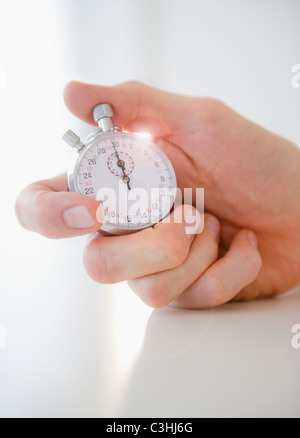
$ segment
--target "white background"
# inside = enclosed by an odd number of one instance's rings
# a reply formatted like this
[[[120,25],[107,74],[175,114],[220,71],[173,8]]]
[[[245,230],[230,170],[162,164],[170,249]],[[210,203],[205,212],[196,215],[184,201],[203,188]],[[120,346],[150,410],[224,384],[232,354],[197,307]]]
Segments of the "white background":
[[[62,95],[64,84],[71,79],[110,85],[130,79],[136,79],[157,87],[184,94],[213,96],[223,100],[244,115],[300,145],[300,90],[291,86],[292,66],[300,63],[300,2],[296,0],[112,0],[0,0],[0,136],[1,142],[0,325],[6,329],[6,349],[0,349],[0,416],[81,416],[154,415],[158,416],[273,415],[300,415],[300,352],[291,348],[291,326],[300,322],[299,293],[281,300],[224,307],[213,312],[193,312],[162,310],[153,312],[132,295],[125,284],[108,287],[96,284],[89,279],[82,266],[81,255],[85,238],[51,241],[19,228],[14,213],[15,198],[24,185],[41,178],[50,177],[66,170],[73,154],[61,140],[62,134],[70,128],[85,136],[91,129],[68,113],[63,104]]]

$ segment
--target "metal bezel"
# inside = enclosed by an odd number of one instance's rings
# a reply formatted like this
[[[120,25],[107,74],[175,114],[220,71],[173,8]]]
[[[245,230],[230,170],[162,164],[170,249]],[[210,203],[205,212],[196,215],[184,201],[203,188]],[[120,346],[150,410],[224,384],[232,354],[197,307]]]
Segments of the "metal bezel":
[[[140,138],[138,134],[122,131],[118,129],[104,133],[97,131],[92,135],[91,133],[87,138],[87,142],[84,146],[74,157],[71,163],[67,176],[69,191],[80,193],[82,193],[77,186],[77,174],[80,162],[87,151],[100,139],[111,137],[115,135],[122,136],[136,136]],[[117,235],[127,234],[151,227],[166,217],[170,213],[168,212],[163,216],[159,217],[156,221],[131,228],[120,226],[106,222],[103,224],[99,231],[103,231],[105,233]],[[168,165],[172,176],[173,188],[177,189],[177,182],[174,169],[170,161],[166,155],[152,140],[146,139],[147,142],[149,142],[157,149]],[[175,199],[170,207],[173,207]]]

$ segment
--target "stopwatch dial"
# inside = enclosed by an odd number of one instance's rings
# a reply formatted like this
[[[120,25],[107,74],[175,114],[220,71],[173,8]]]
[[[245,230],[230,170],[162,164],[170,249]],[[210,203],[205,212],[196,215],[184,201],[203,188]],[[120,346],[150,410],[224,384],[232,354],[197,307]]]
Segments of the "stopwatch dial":
[[[94,198],[102,205],[105,222],[117,228],[126,229],[141,229],[156,223],[168,214],[174,202],[176,194],[176,179],[174,171],[168,159],[156,145],[147,139],[134,134],[115,133],[100,136],[83,151],[77,163],[75,183],[77,191]]]
[[[116,161],[116,156],[115,152],[110,154],[107,161],[107,166],[111,173],[118,177],[123,177],[123,172],[122,170],[123,166],[126,173],[126,175],[130,175],[133,172],[134,168],[134,163],[132,158],[127,152],[121,151],[118,154],[118,158]]]

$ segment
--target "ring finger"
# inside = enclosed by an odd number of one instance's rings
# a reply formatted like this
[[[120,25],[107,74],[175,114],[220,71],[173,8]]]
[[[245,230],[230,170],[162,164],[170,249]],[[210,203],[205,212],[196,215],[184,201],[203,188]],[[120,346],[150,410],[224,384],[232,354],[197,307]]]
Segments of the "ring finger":
[[[168,305],[184,292],[187,288],[193,284],[209,266],[215,262],[218,256],[218,246],[220,227],[219,221],[212,215],[205,214],[204,224],[204,229],[202,233],[195,236],[187,257],[183,264],[175,268],[154,274],[128,281],[130,288],[148,305],[156,308]]]

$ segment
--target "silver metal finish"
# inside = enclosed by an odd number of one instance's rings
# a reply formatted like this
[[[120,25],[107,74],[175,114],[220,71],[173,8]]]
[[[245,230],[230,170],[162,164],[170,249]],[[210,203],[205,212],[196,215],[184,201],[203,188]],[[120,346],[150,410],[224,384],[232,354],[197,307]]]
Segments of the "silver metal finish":
[[[95,131],[90,133],[84,140],[84,145],[86,145],[86,144],[91,142],[91,141],[97,137],[102,134],[102,128],[101,130],[100,128]]]
[[[101,129],[104,133],[113,131],[114,129],[112,121],[112,119],[107,117],[106,119],[106,117],[101,119],[98,122],[98,124]]]
[[[96,137],[90,140],[90,142],[85,145],[84,149],[79,152],[79,157],[76,153],[70,166],[67,177],[69,190],[75,192],[82,193],[79,186],[78,181],[78,177],[79,169],[81,162],[85,155],[92,146],[96,143],[100,135],[102,139],[103,138],[108,138],[112,137],[110,132],[105,134],[100,134]],[[99,231],[102,232],[115,235],[122,235],[132,233],[151,226],[156,223],[141,225],[138,227],[130,229],[126,227],[122,227],[121,225],[111,224],[105,221]],[[173,187],[176,188],[177,184],[175,172],[167,156],[154,143],[153,145],[159,152],[169,166],[172,177]],[[134,136],[137,134],[127,133],[123,133],[124,137],[130,135]],[[157,221],[161,220],[165,217],[159,217]],[[122,130],[119,135],[122,134]],[[173,205],[169,206],[172,207]]]
[[[98,104],[93,110],[93,116],[96,123],[100,120],[99,119],[106,117],[108,117],[112,118],[114,114],[113,115],[113,111],[110,105],[108,104]]]
[[[107,132],[112,131],[114,130],[112,119],[113,115],[113,111],[110,105],[108,104],[99,104],[94,108],[93,112],[93,116],[95,121],[99,126],[103,132]]]
[[[68,186],[70,191],[82,193],[78,181],[79,167],[83,158],[90,148],[101,138],[110,138],[113,132],[117,132],[121,135],[128,136],[135,136],[136,134],[126,132],[117,127],[114,127],[112,119],[113,115],[113,110],[109,104],[100,104],[95,107],[93,111],[94,120],[98,123],[100,129],[95,132],[90,134],[85,140],[84,145],[78,136],[70,130],[66,132],[63,138],[69,145],[78,149],[79,155],[75,155],[68,172]],[[105,222],[99,231],[105,234],[121,235],[135,232],[153,225],[154,223],[142,225],[135,228],[129,228],[118,225]],[[173,168],[168,158],[155,144],[151,142],[168,165],[171,173],[174,188],[177,188],[176,176]],[[163,219],[163,217],[159,217],[156,222]]]
[[[63,139],[64,141],[73,148],[76,148],[79,152],[84,147],[83,143],[80,140],[80,139],[73,131],[69,130],[64,134]]]

